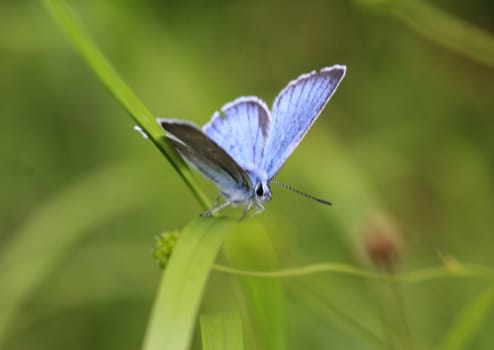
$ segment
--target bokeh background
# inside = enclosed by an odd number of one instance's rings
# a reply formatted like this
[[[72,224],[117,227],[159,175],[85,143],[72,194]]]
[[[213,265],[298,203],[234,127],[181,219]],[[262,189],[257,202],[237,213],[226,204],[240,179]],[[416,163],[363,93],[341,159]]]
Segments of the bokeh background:
[[[145,104],[158,116],[187,119],[203,125],[221,105],[241,95],[257,95],[270,103],[285,84],[302,73],[334,64],[346,64],[348,74],[315,126],[279,173],[277,179],[334,202],[333,208],[325,207],[279,188],[273,188],[274,197],[263,214],[253,218],[266,228],[277,268],[332,261],[377,270],[375,263],[397,273],[457,262],[493,267],[494,179],[494,36],[494,3],[488,0],[464,1],[276,1],[89,1],[69,3],[90,35]],[[150,255],[156,233],[182,227],[203,210],[172,168],[154,147],[133,130],[134,123],[68,43],[38,1],[1,1],[0,6],[0,211],[0,349],[134,349],[140,347],[161,272]],[[395,287],[379,282],[328,273],[282,280],[285,345],[287,349],[353,349],[396,348],[448,348],[490,349],[494,341],[494,295],[487,280],[448,278]],[[236,309],[242,303],[229,275],[213,272],[204,299],[202,310]],[[217,189],[198,176],[198,181],[213,200]],[[472,327],[460,327],[476,304]],[[255,348],[255,332],[246,331],[247,343]],[[455,344],[462,331],[470,335]]]

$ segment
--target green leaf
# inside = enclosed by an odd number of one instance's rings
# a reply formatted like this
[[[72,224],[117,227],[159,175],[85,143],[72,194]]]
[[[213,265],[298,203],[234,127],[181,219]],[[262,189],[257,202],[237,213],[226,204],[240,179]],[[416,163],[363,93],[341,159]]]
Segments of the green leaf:
[[[175,247],[161,281],[158,293],[155,300],[150,321],[146,333],[143,349],[147,350],[162,349],[171,349],[175,350],[188,349],[191,341],[196,320],[196,316],[211,267],[225,236],[231,229],[233,221],[222,218],[201,218],[190,223],[184,228]]]
[[[201,333],[202,339],[203,350],[229,350],[231,349],[240,350],[244,349],[242,325],[240,314],[239,312],[220,312],[216,313],[211,313],[203,315],[200,318]]]

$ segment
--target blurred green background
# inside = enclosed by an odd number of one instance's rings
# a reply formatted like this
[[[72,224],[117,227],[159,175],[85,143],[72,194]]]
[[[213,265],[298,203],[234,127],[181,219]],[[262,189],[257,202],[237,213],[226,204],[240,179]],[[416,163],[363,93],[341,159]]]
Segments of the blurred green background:
[[[252,218],[266,227],[278,268],[321,262],[337,262],[369,267],[369,249],[380,257],[396,247],[398,258],[385,265],[396,272],[410,271],[455,261],[493,267],[494,179],[494,38],[494,2],[489,0],[412,2],[408,1],[205,1],[99,1],[69,2],[86,29],[135,92],[157,116],[192,120],[202,126],[221,105],[241,95],[256,95],[270,103],[284,85],[299,74],[334,64],[346,64],[348,74],[316,124],[276,178],[335,203],[330,209],[278,188],[263,214]],[[90,71],[37,1],[1,1],[0,6],[0,77],[1,153],[0,192],[0,349],[134,349],[140,347],[160,273],[150,254],[156,233],[182,227],[202,210],[180,178],[157,150],[133,130],[134,123]],[[490,349],[494,341],[494,294],[485,280],[444,278],[395,288],[380,282],[329,274],[283,279],[285,344],[288,349],[382,349],[404,344],[402,348],[449,348]],[[241,303],[230,276],[213,271],[203,302],[203,310],[239,309]],[[198,181],[213,200],[217,190],[198,176]],[[257,338],[252,332],[245,332],[248,339]]]

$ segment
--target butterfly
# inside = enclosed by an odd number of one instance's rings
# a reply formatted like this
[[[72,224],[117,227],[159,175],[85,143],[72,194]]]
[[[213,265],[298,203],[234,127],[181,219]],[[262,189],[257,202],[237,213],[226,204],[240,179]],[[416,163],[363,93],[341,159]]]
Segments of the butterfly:
[[[272,195],[270,184],[276,184],[323,203],[332,203],[304,193],[289,186],[272,179],[303,138],[320,114],[345,76],[346,66],[336,65],[304,74],[289,82],[276,97],[270,112],[265,102],[255,96],[241,97],[223,106],[220,111],[215,112],[208,123],[201,128],[188,121],[158,118],[158,122],[164,130],[168,139],[179,155],[219,188],[220,193],[212,207],[200,215],[209,216],[229,205],[235,206],[240,205],[244,206],[243,218],[253,206],[257,209],[254,215],[264,210],[263,203],[271,199]]]

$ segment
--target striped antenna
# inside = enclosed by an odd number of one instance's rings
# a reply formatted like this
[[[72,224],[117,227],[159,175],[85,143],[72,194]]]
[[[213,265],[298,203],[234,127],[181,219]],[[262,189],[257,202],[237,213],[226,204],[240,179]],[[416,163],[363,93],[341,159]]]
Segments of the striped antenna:
[[[294,192],[300,195],[318,202],[327,205],[332,205],[332,202],[322,199],[306,193],[291,186],[280,182],[275,180],[271,180],[270,183],[272,183],[290,191]]]

